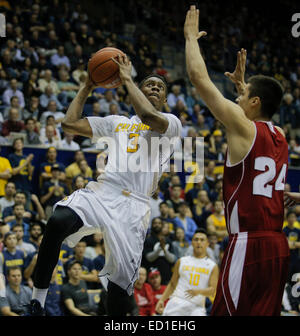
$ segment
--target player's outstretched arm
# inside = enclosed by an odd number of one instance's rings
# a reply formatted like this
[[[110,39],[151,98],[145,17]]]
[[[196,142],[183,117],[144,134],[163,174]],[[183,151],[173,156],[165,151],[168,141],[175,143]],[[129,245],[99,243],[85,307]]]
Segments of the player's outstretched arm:
[[[186,62],[188,75],[192,83],[196,88],[198,92],[212,113],[230,132],[238,134],[246,138],[248,134],[250,139],[254,132],[252,123],[245,115],[241,107],[225,98],[213,83],[208,74],[207,69],[198,44],[198,39],[206,35],[204,31],[199,32],[199,10],[197,10],[195,6],[191,6],[189,11],[187,13],[184,28],[184,33],[186,41],[186,46],[185,50],[186,54]]]
[[[300,204],[300,193],[290,192],[285,192],[284,195],[284,199],[285,207],[292,207],[296,205],[296,204]]]
[[[83,118],[82,117],[83,108],[87,98],[91,92],[94,88],[94,84],[91,81],[89,76],[84,86],[80,89],[68,108],[66,115],[61,124],[63,131],[69,133],[83,136],[92,138],[93,134],[92,135],[92,130],[89,123],[87,119]]]
[[[146,97],[142,91],[137,87],[132,79],[131,74],[131,63],[126,56],[117,55],[117,58],[112,58],[113,61],[119,65],[120,73],[120,77],[123,84],[126,85],[130,98],[132,104],[136,113],[143,123],[149,126],[152,130],[162,134],[166,132],[169,124],[168,119],[166,118],[160,113],[155,108]]]

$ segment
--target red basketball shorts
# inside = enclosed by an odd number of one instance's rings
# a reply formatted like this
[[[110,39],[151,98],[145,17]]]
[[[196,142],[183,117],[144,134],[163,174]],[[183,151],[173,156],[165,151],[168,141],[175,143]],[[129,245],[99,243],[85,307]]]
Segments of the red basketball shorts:
[[[283,292],[287,280],[289,263],[289,249],[286,237],[283,233],[264,231],[257,232],[244,232],[235,234],[230,236],[229,243],[223,257],[216,295],[212,310],[211,315],[216,316],[273,316],[280,315]]]

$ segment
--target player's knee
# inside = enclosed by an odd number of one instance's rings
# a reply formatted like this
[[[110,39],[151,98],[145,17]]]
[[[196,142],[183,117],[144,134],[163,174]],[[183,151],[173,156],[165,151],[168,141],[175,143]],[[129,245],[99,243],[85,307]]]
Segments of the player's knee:
[[[59,235],[64,233],[68,231],[68,217],[64,215],[60,209],[61,208],[57,208],[51,216],[47,224],[47,229],[55,232],[55,234]]]

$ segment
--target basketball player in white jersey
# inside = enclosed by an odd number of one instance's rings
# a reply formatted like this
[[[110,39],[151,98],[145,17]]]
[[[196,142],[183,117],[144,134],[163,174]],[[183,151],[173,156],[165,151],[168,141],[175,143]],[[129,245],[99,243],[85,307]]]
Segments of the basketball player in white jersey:
[[[114,61],[119,65],[121,81],[126,87],[136,114],[130,119],[123,116],[92,117],[81,118],[84,105],[87,98],[94,88],[93,84],[89,78],[86,83],[79,91],[69,107],[62,124],[63,130],[69,133],[92,138],[92,143],[103,137],[109,137],[116,145],[109,148],[109,158],[104,173],[100,174],[97,182],[89,182],[86,188],[80,189],[56,204],[54,212],[48,222],[38,256],[34,282],[33,295],[28,315],[43,315],[43,308],[51,276],[58,259],[61,245],[65,239],[71,248],[83,237],[99,231],[103,232],[106,255],[106,263],[99,276],[102,283],[108,290],[108,315],[126,315],[131,304],[129,297],[133,292],[133,285],[137,278],[142,256],[142,252],[150,215],[149,197],[155,190],[166,163],[170,157],[170,152],[162,147],[161,153],[157,148],[156,162],[152,162],[151,149],[151,138],[156,137],[165,137],[169,139],[180,136],[182,127],[178,118],[173,115],[160,112],[166,100],[167,92],[166,82],[162,77],[155,75],[148,76],[140,83],[140,87],[136,86],[131,77],[131,63],[126,56],[118,56]],[[160,170],[151,172],[118,171],[119,166],[128,163],[128,167],[133,154],[139,154],[140,161],[149,163],[149,167],[156,163]],[[140,143],[148,143],[148,150],[144,151]]]
[[[156,306],[156,311],[161,314],[162,310],[164,316],[206,316],[205,302],[207,297],[214,296],[217,285],[219,272],[217,264],[214,261],[207,257],[207,252],[206,251],[209,244],[206,232],[202,229],[198,229],[194,234],[192,240],[193,252],[193,256],[186,256],[179,259],[175,265],[172,277],[166,289]],[[171,297],[171,298],[164,309],[164,301]]]

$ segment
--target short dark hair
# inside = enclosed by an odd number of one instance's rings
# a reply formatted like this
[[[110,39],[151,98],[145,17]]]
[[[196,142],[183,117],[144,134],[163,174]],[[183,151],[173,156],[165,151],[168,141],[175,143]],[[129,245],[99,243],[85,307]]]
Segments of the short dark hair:
[[[207,231],[203,228],[200,228],[196,229],[196,230],[193,235],[192,238],[193,240],[193,238],[197,233],[201,233],[206,235],[207,238],[208,236]]]
[[[270,120],[277,111],[280,105],[283,95],[283,89],[280,83],[275,79],[271,77],[262,75],[257,75],[249,78],[248,83],[250,84],[249,91],[249,98],[257,96],[261,99],[261,112],[266,118],[267,116]]]
[[[21,272],[22,275],[22,271],[20,267],[18,266],[11,266],[13,267],[8,267],[7,270],[7,277],[10,276],[11,271],[18,270]]]
[[[29,121],[34,121],[35,123],[35,119],[32,117],[28,117],[25,121],[26,126],[27,125]]]
[[[77,260],[73,260],[68,264],[67,269],[68,270],[70,270],[75,264],[79,264],[82,268],[82,263]]]
[[[15,138],[12,145],[13,149],[15,147],[15,143],[19,140],[21,140],[21,141],[24,145],[24,139],[21,137],[17,137],[19,138]]]
[[[150,78],[154,77],[159,79],[163,82],[165,86],[166,94],[167,96],[168,90],[168,85],[165,78],[164,77],[157,74],[151,74],[147,76],[139,83],[138,87],[141,89],[146,80],[147,81]]]

